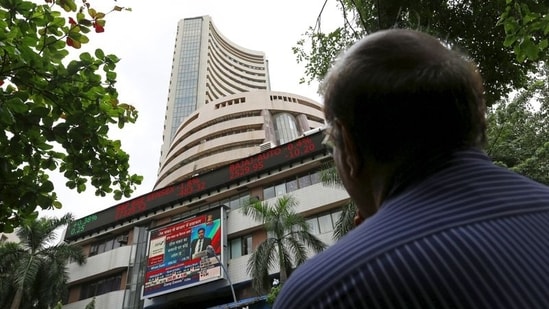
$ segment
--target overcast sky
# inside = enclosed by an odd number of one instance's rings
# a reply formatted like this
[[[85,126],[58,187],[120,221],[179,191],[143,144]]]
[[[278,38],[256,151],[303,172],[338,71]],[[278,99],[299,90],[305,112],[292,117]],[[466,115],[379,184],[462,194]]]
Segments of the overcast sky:
[[[120,132],[111,132],[110,137],[122,140],[122,148],[130,154],[131,172],[143,175],[144,180],[132,197],[150,192],[155,182],[160,152],[162,131],[177,24],[180,19],[205,15],[210,15],[215,25],[224,36],[234,43],[246,48],[265,52],[269,63],[272,90],[288,92],[304,96],[320,101],[320,97],[316,94],[317,85],[299,84],[300,78],[304,76],[302,65],[298,65],[291,50],[309,27],[314,25],[325,1],[319,0],[164,0],[153,1],[133,0],[106,1],[102,0],[90,2],[100,9],[106,4],[132,7],[132,12],[114,12],[108,15],[104,33],[90,35],[90,41],[106,53],[116,55],[122,59],[117,66],[117,87],[121,101],[134,105],[139,111],[138,123],[128,125]],[[120,203],[109,197],[95,197],[92,186],[83,195],[66,189],[64,177],[54,176],[55,188],[64,209],[41,212],[48,216],[60,216],[69,211],[79,218]],[[336,0],[328,0],[323,15],[323,30],[338,24],[341,18],[336,6]],[[110,5],[104,7],[106,12],[110,9]]]

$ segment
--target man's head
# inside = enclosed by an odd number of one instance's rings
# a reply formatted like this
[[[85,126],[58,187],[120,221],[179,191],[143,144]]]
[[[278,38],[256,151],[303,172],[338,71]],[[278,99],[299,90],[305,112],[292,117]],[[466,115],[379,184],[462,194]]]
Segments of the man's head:
[[[199,228],[197,232],[198,232],[198,237],[200,238],[204,238],[205,233],[205,229],[203,228]]]
[[[437,39],[418,31],[393,29],[378,32],[367,36],[350,48],[336,63],[323,82],[324,105],[326,120],[332,127],[331,137],[339,153],[346,146],[343,160],[349,160],[348,155],[354,156],[354,173],[361,169],[363,161],[390,168],[426,160],[435,155],[469,147],[482,147],[485,142],[485,111],[482,80],[475,66],[463,56],[447,48]],[[343,145],[346,136],[353,147]]]

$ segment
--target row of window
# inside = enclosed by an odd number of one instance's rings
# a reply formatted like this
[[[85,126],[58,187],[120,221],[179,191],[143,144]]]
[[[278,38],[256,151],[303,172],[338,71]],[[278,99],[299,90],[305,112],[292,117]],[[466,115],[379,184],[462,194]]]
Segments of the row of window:
[[[177,70],[177,84],[170,88],[170,92],[174,90],[176,99],[174,103],[174,109],[172,117],[173,118],[171,132],[172,139],[177,129],[185,117],[186,117],[196,109],[196,85],[198,78],[198,70],[196,65],[199,61],[199,55],[200,37],[202,21],[199,19],[194,20],[185,20],[182,38],[183,49],[180,55],[180,66]],[[180,98],[189,98],[187,101]]]
[[[246,102],[246,98],[244,97],[240,97],[242,98],[238,98],[221,102],[216,104],[215,107],[215,109],[220,109],[218,108],[222,107],[230,106],[234,104],[244,103]]]
[[[336,210],[328,212],[323,213],[307,218],[306,221],[310,227],[310,232],[315,235],[318,235],[333,232],[335,226],[341,215],[341,210]],[[252,235],[246,235],[240,237],[229,240],[230,259],[232,259],[247,255],[252,253]]]
[[[97,279],[93,281],[84,283],[80,285],[80,293],[79,300],[90,298],[107,293],[114,291],[120,290],[121,286],[122,274],[120,273],[110,277]]]
[[[321,182],[321,178],[320,171],[316,171],[304,174],[303,174],[287,179],[282,182],[275,185],[264,188],[263,193],[263,199],[266,200],[277,196],[281,196],[299,189]]]
[[[341,215],[341,210],[335,210],[328,212],[319,214],[312,217],[308,217],[306,221],[309,224],[311,233],[317,235],[328,233],[333,231],[337,222]]]
[[[127,245],[128,241],[128,233],[124,233],[126,234],[119,235],[112,237],[100,240],[90,246],[89,256],[93,256],[102,253]]]
[[[215,72],[219,72],[226,77],[230,79],[238,84],[244,84],[248,87],[255,88],[258,86],[255,84],[265,84],[266,82],[265,74],[260,74],[256,72],[246,70],[242,68],[238,68],[230,63],[226,59],[219,55],[219,51],[214,49],[209,49],[208,58],[211,60],[208,60],[208,64]],[[248,83],[245,82],[252,82]]]
[[[254,55],[246,54],[249,56],[245,56],[239,49],[240,54],[238,59],[234,57],[227,53],[230,49],[234,49],[234,47],[228,44],[214,31],[212,31],[212,35],[209,41],[214,47],[213,49],[221,53],[223,58],[228,59],[234,63],[240,66],[254,70],[259,70],[264,71],[265,69],[264,56],[260,55]],[[257,64],[257,65],[250,64],[243,61],[248,61]],[[238,71],[242,69],[233,65]],[[219,45],[224,45],[228,46],[228,48],[224,46]]]
[[[263,199],[266,200],[274,197],[283,195],[296,190],[321,182],[320,175],[320,170],[298,175],[294,178],[287,179],[281,183],[264,188]],[[220,205],[228,206],[231,209],[237,209],[241,207],[246,203],[248,203],[251,197],[249,193],[247,192],[232,196],[226,199],[218,201],[208,206],[213,207]]]

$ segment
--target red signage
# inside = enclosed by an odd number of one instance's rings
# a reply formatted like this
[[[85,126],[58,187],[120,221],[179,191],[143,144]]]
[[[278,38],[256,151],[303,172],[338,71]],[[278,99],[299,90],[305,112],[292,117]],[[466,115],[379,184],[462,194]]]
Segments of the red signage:
[[[65,240],[71,240],[88,233],[114,225],[126,220],[140,216],[161,208],[201,194],[214,189],[234,183],[238,181],[279,167],[326,151],[322,144],[323,132],[319,132],[306,136],[285,144],[237,161],[210,172],[196,176],[184,181],[149,193],[119,204],[89,216],[76,220],[69,225],[65,236]]]

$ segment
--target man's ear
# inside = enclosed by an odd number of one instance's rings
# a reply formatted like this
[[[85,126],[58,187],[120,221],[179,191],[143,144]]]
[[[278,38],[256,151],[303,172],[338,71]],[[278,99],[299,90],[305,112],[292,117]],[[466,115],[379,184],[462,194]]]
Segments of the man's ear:
[[[362,167],[362,158],[356,141],[354,140],[352,132],[348,128],[348,127],[339,122],[338,124],[340,131],[342,145],[343,163],[347,165],[347,169],[349,172],[349,176],[356,178],[360,175]]]

